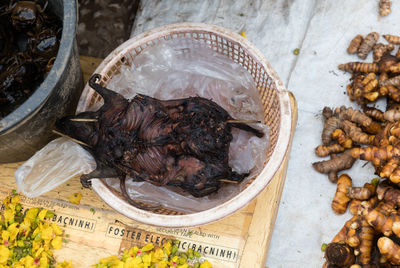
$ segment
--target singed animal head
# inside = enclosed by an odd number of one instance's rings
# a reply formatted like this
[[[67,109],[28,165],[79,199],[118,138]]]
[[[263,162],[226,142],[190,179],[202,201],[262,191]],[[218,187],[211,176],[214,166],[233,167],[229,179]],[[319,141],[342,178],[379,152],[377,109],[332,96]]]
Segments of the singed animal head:
[[[84,112],[74,116],[67,116],[60,119],[55,124],[57,129],[63,134],[83,143],[88,145],[90,147],[95,147],[97,143],[98,139],[98,131],[97,112]]]

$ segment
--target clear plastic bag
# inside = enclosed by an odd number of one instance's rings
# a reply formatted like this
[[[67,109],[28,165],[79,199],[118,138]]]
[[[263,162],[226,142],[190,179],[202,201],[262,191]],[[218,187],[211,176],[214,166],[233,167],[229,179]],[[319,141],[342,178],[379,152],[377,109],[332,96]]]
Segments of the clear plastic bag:
[[[263,108],[260,97],[252,77],[242,66],[234,62],[226,56],[218,53],[209,48],[206,43],[191,39],[173,39],[164,41],[146,49],[127,65],[123,65],[119,74],[112,77],[107,87],[122,94],[125,98],[130,99],[139,93],[151,96],[163,100],[199,96],[211,99],[228,111],[230,115],[236,119],[263,121]],[[247,180],[257,175],[264,166],[269,138],[269,127],[260,123],[251,125],[264,131],[265,136],[260,139],[242,130],[232,129],[233,139],[230,146],[229,155],[229,164],[236,173],[251,173],[241,185],[224,184],[218,192],[201,198],[197,198],[174,187],[159,187],[147,182],[136,182],[132,180],[126,180],[127,190],[133,200],[138,200],[152,204],[158,203],[167,208],[188,213],[206,210],[220,204],[240,192],[246,184]],[[119,180],[107,179],[107,184],[120,191]]]
[[[211,99],[228,111],[233,118],[245,120],[256,120],[263,121],[263,108],[258,92],[252,77],[244,68],[227,57],[212,50],[205,44],[189,38],[164,41],[146,49],[126,65],[121,66],[120,73],[116,75],[109,81],[108,88],[118,92],[128,99],[132,98],[138,93],[147,95],[163,100],[199,96]],[[269,139],[268,126],[261,124],[251,125],[262,130],[266,135],[260,139],[242,130],[232,129],[233,139],[230,145],[229,158],[229,164],[235,172],[251,174],[240,184],[224,184],[216,193],[200,198],[196,198],[179,188],[166,186],[160,187],[147,182],[136,182],[132,180],[126,180],[127,190],[132,199],[152,204],[160,204],[164,207],[188,213],[206,210],[220,204],[238,194],[245,186],[247,180],[256,176],[264,167]],[[89,161],[88,153],[70,140],[67,144],[63,139],[61,144],[51,143],[41,150],[42,154],[33,156],[18,172],[17,180],[19,189],[29,196],[37,195],[50,190],[74,175],[88,173],[93,167],[93,162]],[[120,190],[118,179],[110,178],[105,182],[115,189]],[[93,106],[90,110],[96,110],[102,105],[102,101]],[[51,150],[55,155],[50,157],[46,155]],[[54,174],[55,178],[51,181],[48,174]],[[67,150],[68,146],[74,147]]]
[[[77,175],[82,174],[89,173],[96,168],[96,162],[89,152],[88,152],[79,145],[67,138],[59,138],[52,141],[43,148],[17,169],[15,173],[15,177],[18,188],[18,191],[29,197],[36,197],[53,189],[64,182]]]

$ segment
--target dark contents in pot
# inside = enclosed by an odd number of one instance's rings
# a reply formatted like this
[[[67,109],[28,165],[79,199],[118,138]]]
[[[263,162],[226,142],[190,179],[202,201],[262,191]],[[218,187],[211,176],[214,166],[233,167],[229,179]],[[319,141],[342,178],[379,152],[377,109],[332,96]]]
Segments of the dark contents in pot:
[[[84,112],[77,115],[64,117],[56,123],[57,128],[64,134],[74,138],[93,154],[97,163],[97,169],[91,173],[81,177],[82,186],[90,186],[90,178],[104,178],[118,176],[121,180],[121,190],[125,197],[132,205],[146,209],[130,198],[126,191],[125,180],[126,174],[138,181],[146,181],[160,186],[167,185],[180,187],[196,197],[201,197],[217,191],[223,183],[239,183],[249,174],[239,174],[233,171],[228,162],[229,148],[232,137],[231,131],[232,127],[239,128],[259,137],[264,136],[262,132],[249,126],[242,120],[235,120],[221,106],[210,100],[199,97],[191,97],[182,99],[162,100],[143,95],[137,95],[131,100],[127,100],[121,95],[98,84],[101,75],[94,75],[89,81],[89,85],[104,98],[104,104],[97,112]]]
[[[61,36],[62,27],[62,23],[55,15],[51,13],[48,7],[48,2],[39,0],[31,1],[0,0],[0,119],[4,117],[20,106],[35,90],[45,78],[53,65],[58,49]]]

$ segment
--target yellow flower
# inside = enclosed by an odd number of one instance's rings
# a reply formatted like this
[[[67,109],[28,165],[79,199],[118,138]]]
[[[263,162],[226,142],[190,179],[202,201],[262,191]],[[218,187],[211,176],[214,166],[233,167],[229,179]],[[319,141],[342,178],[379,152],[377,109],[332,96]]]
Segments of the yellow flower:
[[[145,254],[142,258],[143,264],[146,266],[150,266],[151,262],[151,255],[149,254]]]
[[[151,243],[149,243],[143,247],[142,248],[141,250],[144,251],[148,251],[153,249],[154,247],[155,246]]]
[[[58,263],[56,266],[56,268],[73,268],[72,261],[67,262],[65,261],[61,263]]]
[[[118,260],[120,259],[116,256],[111,256],[104,258],[100,259],[100,263],[106,263],[104,264],[111,263],[116,260]]]
[[[124,262],[120,261],[118,261],[118,262],[112,265],[111,268],[124,268]]]
[[[130,257],[126,259],[125,263],[126,265],[124,266],[129,267],[135,267],[140,265],[143,264],[142,259],[139,257]]]
[[[0,226],[0,268],[9,268],[8,263],[12,262],[12,268],[49,268],[50,259],[53,259],[53,253],[50,249],[50,243],[53,248],[57,249],[61,248],[62,240],[61,236],[63,232],[57,224],[45,222],[45,217],[50,215],[47,209],[32,208],[26,211],[25,215],[21,223],[14,222],[16,210],[21,211],[22,207],[20,203],[20,197],[17,195],[12,195],[2,201],[5,206],[3,214],[4,221]],[[13,249],[15,247],[25,248],[26,245],[24,239],[28,237],[34,237],[32,244],[32,253],[18,260],[15,259]],[[65,262],[57,266],[57,268],[72,268],[72,262]],[[123,268],[123,266],[120,265],[112,267],[119,268]],[[22,239],[16,240],[19,233]],[[35,226],[34,231],[30,226]]]
[[[5,230],[3,230],[1,234],[3,240],[3,244],[6,240],[7,242],[9,241],[10,233],[9,231]]]
[[[124,268],[124,263],[116,256],[109,256],[111,257],[104,258],[100,260],[101,267],[105,266],[103,267],[120,268]]]
[[[7,206],[7,205],[11,203],[11,199],[12,197],[11,196],[7,196],[3,201],[3,204]]]
[[[212,267],[211,263],[207,260],[203,262],[200,266],[200,268],[212,268]]]
[[[32,244],[32,251],[35,252],[41,247],[41,242],[35,241],[33,241]]]
[[[82,197],[83,196],[79,193],[76,193],[72,194],[72,195],[68,197],[69,202],[73,203],[74,204],[79,205]]]
[[[61,236],[57,236],[51,241],[51,245],[52,245],[54,249],[61,249],[62,247],[62,240]]]
[[[0,245],[0,264],[6,264],[10,253],[10,250],[4,245]]]
[[[140,249],[136,246],[132,247],[130,250],[129,248],[128,255],[132,257],[136,256],[136,255],[139,250]]]
[[[53,237],[53,228],[47,224],[46,224],[42,226],[41,227],[42,231],[41,238],[44,240],[51,240]]]
[[[178,256],[174,256],[171,260],[171,262],[173,262],[177,263],[177,262],[179,258]]]
[[[168,266],[168,262],[164,260],[162,261],[157,263],[157,268],[167,268]]]
[[[46,215],[48,210],[47,209],[43,209],[39,212],[38,217],[41,221],[43,221]]]
[[[39,208],[30,208],[27,212],[25,218],[29,220],[31,224],[35,221],[36,217],[37,216],[39,212]]]
[[[162,268],[190,268],[189,264],[184,259],[177,256],[172,256],[165,254],[168,252],[172,253],[172,247],[171,242],[166,242],[168,243],[163,244],[163,247],[155,249],[153,244],[149,243],[140,249],[136,246],[129,249],[124,250],[121,260],[116,256],[112,256],[107,258],[101,259],[99,263],[93,266],[97,268],[145,268],[153,267]],[[207,261],[200,265],[203,268],[212,268],[211,264]],[[168,261],[169,256],[172,258]]]
[[[156,249],[154,253],[152,258],[152,262],[154,263],[161,262],[159,261],[163,260],[164,256],[164,252],[161,248],[157,248],[159,249]]]
[[[33,263],[34,261],[33,257],[32,257],[28,255],[25,257],[21,258],[19,262],[26,267],[33,267]]]
[[[22,223],[21,223],[19,228],[21,233],[25,233],[25,237],[27,236],[30,231],[30,228],[31,224],[30,220],[25,218]]]
[[[58,235],[62,235],[63,233],[62,229],[55,223],[51,223],[53,224],[51,225],[55,234]]]
[[[16,204],[20,202],[20,196],[18,195],[16,195],[11,198],[11,202],[12,204]]]
[[[41,246],[36,252],[34,256],[36,258],[38,258],[40,255],[44,250]]]
[[[169,241],[167,242],[163,245],[163,249],[164,248],[167,255],[170,255],[171,254],[171,250],[172,246],[170,242]]]
[[[10,225],[7,229],[7,230],[9,233],[9,242],[14,241],[16,238],[18,234],[19,230],[20,229],[16,226],[20,225],[18,223],[14,223]]]
[[[14,220],[15,210],[9,209],[6,208],[3,215],[4,215],[5,223],[6,223],[10,222]]]
[[[40,262],[40,266],[38,267],[43,268],[47,268],[49,263],[48,260],[47,256],[44,254],[42,254],[42,256],[39,261]]]

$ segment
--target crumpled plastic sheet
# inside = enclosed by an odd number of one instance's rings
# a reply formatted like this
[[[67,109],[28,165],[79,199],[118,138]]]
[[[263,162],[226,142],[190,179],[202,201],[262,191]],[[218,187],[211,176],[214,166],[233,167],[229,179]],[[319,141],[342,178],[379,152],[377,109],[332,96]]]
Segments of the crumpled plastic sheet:
[[[225,56],[219,54],[208,48],[207,44],[188,39],[164,41],[146,49],[127,65],[122,66],[120,72],[109,81],[108,88],[118,92],[128,99],[132,98],[138,93],[147,95],[160,99],[175,99],[193,96],[199,96],[211,99],[216,102],[229,112],[231,116],[238,119],[263,121],[263,112],[262,105],[258,92],[251,76],[245,69]],[[50,190],[75,175],[89,172],[95,167],[95,162],[89,161],[88,153],[78,145],[71,141],[60,140],[59,149],[55,148],[56,143],[51,143],[34,156],[17,171],[19,184],[18,189],[28,196],[36,196]],[[188,213],[205,210],[222,203],[240,192],[246,183],[238,184],[225,184],[218,192],[202,198],[196,198],[176,187],[159,187],[147,182],[137,182],[128,179],[126,183],[128,192],[132,199],[152,204],[160,204],[164,207]],[[269,140],[269,127],[262,124],[252,124],[257,128],[262,130],[266,135],[261,139],[244,131],[236,129],[232,129],[233,139],[230,146],[229,163],[233,170],[239,173],[250,173],[246,180],[255,177],[263,168],[266,158],[266,153]],[[105,181],[119,191],[119,180],[115,178],[110,178]],[[90,110],[96,110],[102,105],[102,101],[93,106]],[[49,176],[54,174],[56,175],[52,181]],[[84,167],[80,167],[80,163],[84,163]],[[74,148],[66,150],[70,146]]]
[[[21,166],[17,170],[15,173],[15,177],[18,189],[18,190],[28,197],[35,197],[45,193],[53,189],[76,175],[88,173],[96,168],[96,164],[91,154],[70,139],[61,137],[52,141],[39,151]]]

